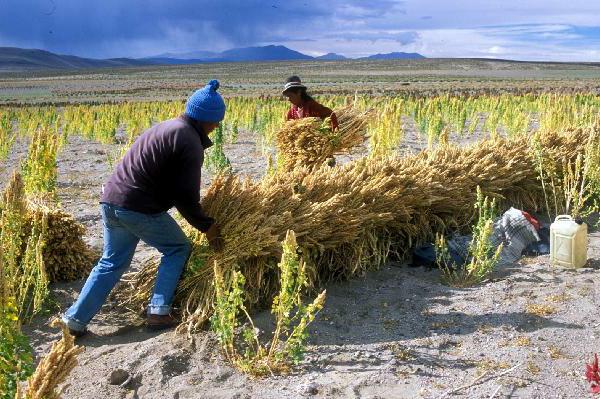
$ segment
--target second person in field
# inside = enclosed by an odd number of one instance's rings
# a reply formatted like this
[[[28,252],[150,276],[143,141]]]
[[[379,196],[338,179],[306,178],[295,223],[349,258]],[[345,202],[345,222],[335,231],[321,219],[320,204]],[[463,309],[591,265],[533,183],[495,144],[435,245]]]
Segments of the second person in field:
[[[330,117],[332,130],[336,130],[338,127],[338,122],[335,113],[329,108],[319,103],[310,96],[307,92],[307,87],[303,84],[298,76],[291,76],[286,81],[282,93],[289,101],[292,105],[286,115],[286,121],[304,118],[307,117],[318,117],[322,119]]]

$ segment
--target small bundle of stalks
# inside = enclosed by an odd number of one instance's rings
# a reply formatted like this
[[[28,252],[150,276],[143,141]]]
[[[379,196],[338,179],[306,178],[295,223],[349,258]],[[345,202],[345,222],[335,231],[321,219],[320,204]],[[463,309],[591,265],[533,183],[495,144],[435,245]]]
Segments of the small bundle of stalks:
[[[29,200],[28,205],[28,218],[32,220],[43,215],[47,220],[47,232],[43,252],[45,271],[50,282],[67,282],[85,278],[91,270],[97,257],[83,240],[85,228],[70,215],[62,210],[38,200]]]
[[[77,364],[77,356],[84,351],[83,347],[74,344],[74,337],[70,335],[67,327],[62,321],[55,319],[50,326],[62,329],[62,338],[53,344],[49,354],[41,360],[34,373],[28,380],[27,388],[23,394],[17,392],[17,399],[56,399],[60,398],[60,393],[56,390],[59,384],[63,383]]]
[[[69,214],[60,209],[51,201],[49,202],[39,197],[26,197],[23,182],[19,173],[15,172],[3,195],[3,204],[8,207],[5,214],[5,221],[0,223],[0,244],[6,253],[2,256],[14,264],[5,265],[5,268],[19,272],[18,263],[22,261],[23,244],[28,242],[33,229],[40,220],[45,221],[40,246],[42,250],[41,258],[43,262],[44,272],[49,282],[71,281],[87,277],[97,257],[82,239],[85,228]],[[6,223],[5,234],[2,234],[2,223]],[[9,233],[19,237],[8,237]]]
[[[373,114],[372,110],[358,112],[350,106],[334,112],[338,119],[338,127],[337,131],[332,131],[330,119],[321,120],[320,118],[312,117],[289,121],[280,129],[276,136],[276,141],[279,157],[279,165],[286,171],[302,166],[314,167],[319,166],[337,154],[348,153],[358,146],[365,142],[367,138],[366,134],[368,121]]]
[[[260,306],[269,302],[278,290],[276,264],[281,251],[278,243],[283,240],[288,229],[294,230],[305,261],[309,287],[314,288],[331,279],[347,279],[383,265],[391,251],[401,256],[419,242],[433,239],[436,233],[448,228],[466,228],[473,220],[477,186],[481,187],[484,195],[494,198],[503,206],[516,206],[533,210],[543,203],[543,195],[538,178],[534,158],[527,139],[510,140],[497,138],[465,148],[446,146],[404,158],[366,158],[335,168],[298,167],[288,173],[271,175],[256,183],[230,174],[217,177],[202,199],[203,208],[220,223],[225,242],[225,250],[219,254],[208,251],[204,235],[188,230],[195,248],[176,295],[176,303],[182,307],[184,322],[178,330],[191,332],[202,325],[211,315],[214,296],[213,267],[215,261],[223,271],[240,270],[246,278],[247,299],[250,305]],[[144,308],[151,293],[158,260],[150,259],[139,273],[129,275],[129,289],[122,293],[130,306]],[[585,131],[575,131],[549,138],[548,154],[575,153],[586,144]],[[566,136],[577,135],[577,141]]]

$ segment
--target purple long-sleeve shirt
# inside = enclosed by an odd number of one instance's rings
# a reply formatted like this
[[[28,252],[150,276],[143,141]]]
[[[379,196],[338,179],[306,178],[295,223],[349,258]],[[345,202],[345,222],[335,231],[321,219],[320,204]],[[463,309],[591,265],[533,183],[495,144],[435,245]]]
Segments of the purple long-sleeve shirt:
[[[134,211],[147,214],[164,212],[175,206],[181,215],[193,226],[205,233],[214,222],[212,218],[205,214],[200,205],[201,168],[204,160],[204,150],[213,144],[197,121],[184,115],[177,118],[165,121],[148,129],[135,141],[104,186],[101,202],[115,205]]]

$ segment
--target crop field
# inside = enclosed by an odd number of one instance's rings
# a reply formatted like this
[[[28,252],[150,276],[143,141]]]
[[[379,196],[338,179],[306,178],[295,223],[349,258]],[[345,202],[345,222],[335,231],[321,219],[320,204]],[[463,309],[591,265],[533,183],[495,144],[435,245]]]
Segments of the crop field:
[[[600,307],[600,242],[596,228],[600,203],[600,66],[595,64],[528,63],[486,60],[426,60],[414,61],[375,61],[236,63],[64,72],[0,73],[0,398],[168,398],[298,398],[394,398],[483,397],[582,398],[590,394],[584,371],[600,347],[600,324],[596,316]],[[178,287],[175,304],[182,321],[176,331],[146,332],[141,316],[148,302],[160,254],[141,243],[128,272],[90,326],[91,334],[75,341],[52,320],[74,301],[102,249],[102,223],[98,203],[101,186],[139,135],[152,125],[182,114],[187,96],[213,78],[219,78],[227,107],[225,119],[212,135],[214,146],[207,150],[202,175],[202,206],[221,226],[226,248],[213,253],[205,238],[176,215],[194,248]],[[502,266],[489,243],[494,219],[511,207],[527,211],[546,224],[562,213],[581,217],[589,226],[588,264],[579,270],[551,266],[548,255],[522,257],[517,263]],[[335,110],[341,127],[333,132],[327,122],[312,118],[284,123],[289,103],[279,95],[283,80],[291,74],[299,74],[317,100]],[[432,242],[443,254],[445,237],[472,233],[468,264],[443,267],[411,266],[414,248]]]

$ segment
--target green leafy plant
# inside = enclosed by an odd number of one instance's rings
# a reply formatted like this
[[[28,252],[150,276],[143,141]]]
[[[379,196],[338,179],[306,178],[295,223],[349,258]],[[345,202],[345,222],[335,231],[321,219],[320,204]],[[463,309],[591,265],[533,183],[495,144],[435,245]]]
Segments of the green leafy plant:
[[[477,190],[477,201],[474,205],[478,212],[478,218],[472,232],[472,239],[469,245],[468,252],[468,261],[462,265],[455,264],[451,259],[445,239],[441,234],[437,236],[435,245],[436,249],[436,260],[442,272],[442,280],[450,286],[461,287],[476,285],[486,280],[492,272],[498,262],[503,247],[501,243],[495,250],[490,240],[493,230],[493,220],[496,214],[496,206],[495,199],[490,201],[488,197],[484,196],[478,185]]]
[[[558,201],[558,194],[556,188],[555,181],[556,171],[553,164],[549,160],[545,150],[540,140],[540,134],[535,134],[532,139],[531,146],[535,162],[535,166],[541,186],[544,198],[544,203],[548,219],[552,220],[552,214],[556,214],[559,208]],[[548,197],[552,195],[550,199]]]
[[[575,218],[586,217],[600,209],[599,203],[600,199],[600,128],[591,128],[589,132],[588,142],[582,153],[579,153],[574,161],[570,161],[563,160],[563,173],[562,190],[564,197],[564,206],[565,212]]]
[[[224,136],[223,127],[221,123],[215,130],[213,141],[213,146],[207,150],[206,155],[206,167],[214,173],[219,173],[228,170],[231,166],[230,162],[223,150],[224,140]]]
[[[33,372],[33,361],[32,350],[27,337],[20,330],[20,326],[17,314],[17,308],[13,298],[5,298],[2,309],[0,307],[0,399],[12,399],[15,397],[18,382],[27,379]]]
[[[557,214],[569,214],[575,218],[582,218],[600,210],[600,124],[598,120],[595,125],[585,128],[588,135],[586,146],[572,159],[550,159],[549,155],[540,142],[539,134],[533,137],[532,146],[536,167],[544,196],[547,215],[551,221]]]
[[[311,303],[305,306],[302,301],[302,291],[307,285],[307,280],[304,263],[298,256],[295,234],[289,230],[283,243],[283,252],[279,266],[281,287],[278,295],[274,298],[271,311],[275,319],[276,326],[269,344],[265,346],[260,342],[256,328],[244,304],[244,291],[245,277],[238,271],[234,271],[227,277],[215,264],[215,281],[216,291],[215,310],[211,320],[211,327],[216,333],[227,359],[243,372],[256,376],[286,372],[294,365],[302,361],[306,348],[306,341],[309,335],[307,327],[315,318],[318,312],[323,308],[325,299],[325,290]],[[242,312],[249,323],[240,330],[238,316]]]
[[[49,295],[48,283],[48,278],[45,271],[43,253],[48,224],[46,214],[37,214],[33,217],[31,229],[20,263],[20,275],[17,283],[15,281],[15,290],[19,312],[19,318],[24,321],[30,320],[33,315],[37,314],[43,310],[43,306]]]
[[[57,135],[46,128],[40,128],[34,133],[29,146],[27,158],[21,166],[25,188],[25,192],[27,196],[41,196],[54,198],[56,195],[56,187],[58,175],[57,162],[56,163],[59,140]]]
[[[0,162],[4,161],[8,156],[11,150],[16,139],[16,133],[13,131],[12,120],[9,113],[0,111]]]

